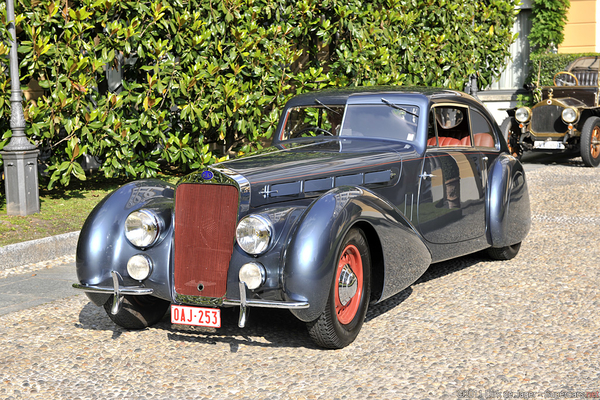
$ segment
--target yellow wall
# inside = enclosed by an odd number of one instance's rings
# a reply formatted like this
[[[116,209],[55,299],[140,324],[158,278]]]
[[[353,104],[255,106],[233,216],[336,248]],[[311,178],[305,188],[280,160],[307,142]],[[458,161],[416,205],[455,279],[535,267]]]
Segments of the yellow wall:
[[[598,37],[598,32],[600,32],[597,14],[599,10],[598,0],[570,0],[570,8],[567,15],[568,21],[564,31],[565,36],[563,42],[558,49],[558,53],[600,52],[600,41]]]

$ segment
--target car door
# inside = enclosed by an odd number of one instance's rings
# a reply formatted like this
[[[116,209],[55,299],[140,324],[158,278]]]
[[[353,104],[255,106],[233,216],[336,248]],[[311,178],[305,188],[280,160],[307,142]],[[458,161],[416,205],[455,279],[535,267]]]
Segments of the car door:
[[[472,133],[469,107],[453,104],[441,104],[433,107],[428,117],[428,140],[420,177],[418,200],[418,227],[424,238],[431,243],[442,244],[455,243],[485,236],[485,200],[487,172],[487,160],[478,147],[473,146],[474,140]]]

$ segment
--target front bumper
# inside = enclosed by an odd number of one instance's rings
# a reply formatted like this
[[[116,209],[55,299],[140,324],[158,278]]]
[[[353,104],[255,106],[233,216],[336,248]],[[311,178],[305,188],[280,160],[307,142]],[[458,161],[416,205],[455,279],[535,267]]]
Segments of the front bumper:
[[[209,301],[195,302],[192,297],[176,295],[176,301],[184,304],[218,306],[240,306],[240,315],[238,325],[241,329],[245,326],[247,315],[247,307],[273,308],[282,309],[302,309],[309,308],[310,304],[306,301],[279,301],[259,299],[248,299],[246,295],[247,288],[245,283],[239,281],[240,299],[214,298]],[[92,293],[113,294],[113,303],[111,309],[111,314],[116,315],[119,311],[122,304],[123,296],[128,295],[153,295],[153,289],[140,286],[122,286],[123,279],[117,271],[111,271],[113,286],[101,286],[87,285],[78,283],[72,284],[73,288]]]

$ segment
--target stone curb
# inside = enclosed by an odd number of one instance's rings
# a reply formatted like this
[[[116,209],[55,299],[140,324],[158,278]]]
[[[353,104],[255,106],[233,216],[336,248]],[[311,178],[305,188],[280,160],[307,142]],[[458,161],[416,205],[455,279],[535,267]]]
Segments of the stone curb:
[[[80,231],[60,235],[8,245],[0,248],[0,271],[6,269],[28,264],[40,262],[68,255],[75,255],[77,243]]]

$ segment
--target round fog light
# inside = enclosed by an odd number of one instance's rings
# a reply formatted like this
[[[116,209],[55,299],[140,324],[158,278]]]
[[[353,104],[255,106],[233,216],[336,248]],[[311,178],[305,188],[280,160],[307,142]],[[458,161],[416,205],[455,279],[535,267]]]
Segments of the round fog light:
[[[266,272],[263,265],[256,263],[252,262],[243,265],[239,271],[239,280],[245,283],[248,288],[252,290],[259,288],[265,282],[266,276]]]
[[[152,264],[151,260],[147,256],[139,254],[134,256],[130,258],[127,264],[127,271],[130,277],[140,281],[145,279],[151,274],[152,270]]]

